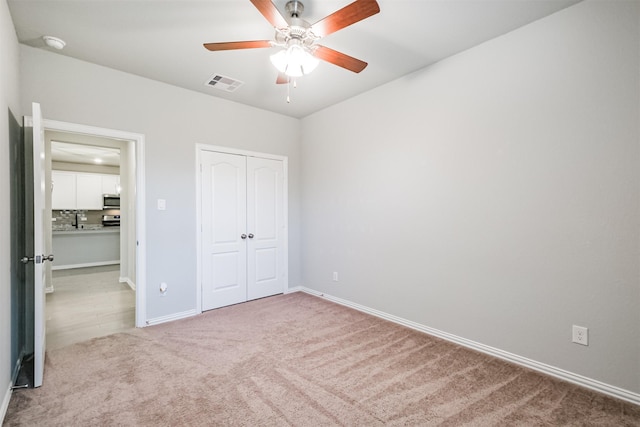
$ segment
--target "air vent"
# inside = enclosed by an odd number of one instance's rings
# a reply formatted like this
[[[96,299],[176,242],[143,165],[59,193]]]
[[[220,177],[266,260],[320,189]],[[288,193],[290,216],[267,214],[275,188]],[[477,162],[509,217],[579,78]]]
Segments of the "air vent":
[[[244,83],[240,81],[224,76],[217,74],[215,74],[205,82],[205,85],[224,91],[228,92],[232,92],[236,91],[239,87],[243,85]]]

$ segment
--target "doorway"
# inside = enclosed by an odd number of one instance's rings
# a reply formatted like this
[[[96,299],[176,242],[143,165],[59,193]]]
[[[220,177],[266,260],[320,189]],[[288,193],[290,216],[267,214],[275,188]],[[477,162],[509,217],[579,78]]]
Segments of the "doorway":
[[[67,142],[80,142],[95,146],[120,147],[121,161],[120,185],[123,191],[120,198],[121,202],[120,245],[120,266],[115,271],[119,283],[123,286],[132,288],[135,293],[135,327],[146,327],[146,267],[145,244],[146,240],[144,224],[145,209],[144,164],[144,135],[134,133],[45,119],[43,122],[46,133],[52,135],[64,134]],[[85,271],[90,274],[115,272],[112,266],[90,266],[97,271]],[[52,271],[48,273],[53,280],[55,293],[55,278]],[[64,277],[64,273],[59,273],[59,277]]]
[[[135,258],[130,248],[135,248],[135,236],[130,236],[127,230],[130,220],[128,212],[122,215],[118,201],[122,198],[126,200],[135,188],[135,162],[128,159],[136,154],[127,148],[130,141],[64,132],[46,130],[45,135],[45,161],[47,188],[53,189],[46,194],[46,213],[51,215],[45,240],[55,256],[53,262],[45,264],[48,288],[45,302],[46,324],[46,348],[52,349],[135,328]],[[135,205],[128,210],[125,202],[123,207],[135,216]],[[111,206],[105,206],[105,197],[111,202]]]

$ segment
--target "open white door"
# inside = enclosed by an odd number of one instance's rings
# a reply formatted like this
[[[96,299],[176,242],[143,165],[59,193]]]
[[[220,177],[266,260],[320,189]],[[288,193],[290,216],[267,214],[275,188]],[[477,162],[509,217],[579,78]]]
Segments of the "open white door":
[[[45,330],[46,325],[45,308],[45,298],[46,282],[44,262],[53,260],[53,255],[45,255],[44,222],[45,218],[44,211],[46,206],[45,201],[45,164],[44,131],[41,109],[39,103],[32,103],[33,148],[33,181],[34,185],[33,200],[33,242],[34,254],[32,259],[34,268],[34,387],[40,387],[43,381],[45,350]]]

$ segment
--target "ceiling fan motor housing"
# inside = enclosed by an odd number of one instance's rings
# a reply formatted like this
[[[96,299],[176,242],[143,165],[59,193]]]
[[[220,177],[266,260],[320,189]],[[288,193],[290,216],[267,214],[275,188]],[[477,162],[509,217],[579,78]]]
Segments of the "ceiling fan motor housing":
[[[295,43],[306,46],[312,45],[318,38],[309,30],[310,24],[301,18],[291,17],[289,27],[281,29],[276,29],[276,42],[284,47],[289,46],[295,39]]]
[[[285,10],[290,17],[295,18],[299,17],[303,12],[304,10],[304,4],[297,0],[292,0],[288,2],[287,2],[285,6]]]

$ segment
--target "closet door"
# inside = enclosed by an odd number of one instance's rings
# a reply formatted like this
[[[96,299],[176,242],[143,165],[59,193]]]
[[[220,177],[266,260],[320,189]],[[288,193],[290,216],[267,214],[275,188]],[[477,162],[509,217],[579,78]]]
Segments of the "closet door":
[[[202,196],[202,309],[207,310],[246,301],[247,295],[246,176],[246,156],[203,151],[201,159]]]
[[[248,262],[248,282],[247,286],[248,300],[255,299],[282,293],[284,286],[284,214],[283,210],[284,174],[283,162],[276,160],[247,157],[247,200]]]

